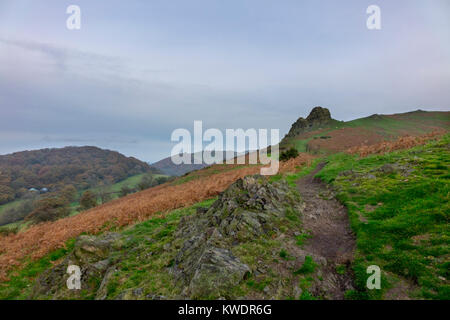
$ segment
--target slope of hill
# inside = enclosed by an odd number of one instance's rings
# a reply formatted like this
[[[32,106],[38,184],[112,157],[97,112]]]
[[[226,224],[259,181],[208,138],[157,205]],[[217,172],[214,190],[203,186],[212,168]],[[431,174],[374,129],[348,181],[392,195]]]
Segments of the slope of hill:
[[[336,196],[348,209],[351,226],[357,238],[357,247],[354,264],[355,280],[358,290],[347,293],[353,298],[418,299],[450,299],[449,259],[450,247],[450,207],[449,203],[450,136],[446,135],[441,140],[409,149],[361,158],[356,155],[338,154],[329,156],[327,165],[318,175],[321,180],[331,184]],[[382,271],[381,290],[368,290],[366,286],[368,276],[366,270],[369,265],[378,265]],[[409,146],[409,141],[405,140],[404,148]],[[366,154],[366,148],[361,148],[362,154]]]
[[[70,183],[78,189],[85,189],[95,187],[101,182],[110,183],[115,183],[133,175],[148,172],[158,171],[145,163],[134,158],[125,156],[117,152],[87,146],[85,147],[69,147],[58,149],[46,149],[20,152],[0,156],[0,205],[9,202],[27,193],[30,188],[40,189],[45,187],[50,191],[55,191]]]
[[[142,222],[116,233],[106,233],[99,236],[82,236],[73,241],[74,229],[61,220],[57,229],[72,234],[66,237],[66,246],[50,253],[11,274],[11,281],[0,283],[0,298],[76,299],[138,299],[197,298],[298,299],[356,298],[361,299],[413,299],[418,298],[449,299],[448,268],[448,201],[449,135],[442,139],[409,149],[361,158],[357,155],[345,154],[332,155],[320,160],[323,164],[314,169],[314,165],[304,167],[298,172],[271,178],[269,184],[262,178],[248,177],[235,183],[216,199],[198,202],[209,197],[205,194],[192,199],[204,185],[205,181],[176,190],[167,186],[145,192],[139,198],[165,202],[160,196],[170,197],[181,191],[197,205],[154,217],[141,206]],[[339,243],[345,240],[340,237],[330,244],[329,232],[311,221],[324,219],[335,210],[348,214],[356,242],[351,241],[348,252],[354,256],[343,256]],[[67,263],[77,262],[86,273],[81,291],[66,290]],[[5,263],[13,257],[5,244],[24,248],[25,234],[2,239],[0,262]],[[382,268],[381,290],[368,290],[366,267],[375,264]],[[285,182],[296,188],[291,182],[319,184],[316,190],[300,185],[301,199],[289,192]],[[50,224],[33,229],[34,236],[47,244],[55,238],[46,237]],[[331,205],[318,213],[313,210],[318,200]],[[92,223],[101,212],[96,209],[84,215]],[[105,222],[102,218],[91,232],[96,233],[104,231]],[[207,267],[203,268],[196,258],[197,250],[209,252],[201,257]],[[117,203],[100,211],[112,213]],[[229,180],[252,173],[248,169]],[[220,186],[213,177],[209,189]],[[401,148],[402,141],[394,143],[392,148]],[[107,261],[108,265],[99,269],[100,261]],[[214,232],[204,232],[204,228],[214,228]],[[320,177],[325,183],[318,183],[314,177]],[[338,215],[339,225],[346,221]],[[408,139],[403,147],[412,147]],[[418,139],[415,143],[422,144],[427,141]],[[346,206],[336,203],[335,196]],[[303,194],[306,187],[312,195]],[[172,204],[174,199],[167,199],[166,204]],[[45,227],[45,233],[36,232]],[[336,237],[349,234],[331,234]]]
[[[242,188],[235,196],[240,199],[238,212],[214,210],[231,201],[220,202],[210,207],[213,201],[199,202],[214,198],[229,188],[236,180],[259,172],[260,165],[215,165],[199,170],[160,186],[119,199],[72,217],[37,225],[19,233],[0,237],[0,278],[11,281],[0,282],[0,298],[63,297],[48,295],[55,289],[40,287],[53,282],[46,275],[58,275],[81,246],[110,243],[112,251],[96,257],[103,260],[112,254],[110,261],[117,272],[111,274],[101,271],[85,290],[88,295],[77,298],[145,299],[179,297],[211,298],[194,279],[181,273],[181,278],[189,282],[190,292],[180,292],[174,277],[178,263],[185,264],[192,270],[189,255],[195,251],[184,250],[192,230],[208,237],[217,236],[216,231],[223,232],[224,238],[216,238],[213,242],[225,247],[208,251],[219,255],[212,275],[198,267],[205,277],[232,274],[236,282],[226,284],[227,288],[220,288],[220,297],[272,298],[286,299],[291,298],[309,299],[345,297],[350,298],[421,298],[448,299],[448,222],[448,135],[436,142],[443,135],[430,134],[422,137],[410,137],[379,143],[350,144],[346,152],[332,155],[301,153],[299,157],[280,163],[280,174],[269,179],[272,184],[285,180],[291,187],[312,181],[319,176],[325,184],[298,187],[302,197],[298,210],[288,206],[283,214],[267,225],[270,229],[249,239],[245,236],[269,217],[260,209],[255,217],[251,209],[263,204],[265,210],[279,210],[257,190]],[[319,137],[327,130],[350,129],[361,130],[361,124],[388,139],[408,133],[412,135],[448,128],[448,113],[426,113],[431,119],[420,120],[413,114],[376,116],[343,123],[329,118],[326,122],[316,121],[303,132],[297,132],[287,139],[307,140],[303,146],[310,151],[309,141],[332,139]],[[373,262],[382,267],[382,291],[368,292],[365,284],[368,276],[365,267]],[[343,227],[342,216],[349,213],[353,235],[344,260],[340,260],[340,241],[349,235],[346,227],[328,232],[327,227]],[[203,232],[204,222],[198,220],[207,212],[214,215],[219,229],[211,233]],[[91,260],[83,267],[89,270],[99,261]],[[342,138],[341,150],[345,147],[349,136],[343,133]],[[324,229],[316,221],[329,221]],[[102,234],[112,229],[120,235]],[[97,237],[78,236],[84,233],[101,236]],[[226,225],[231,221],[239,220],[244,223]],[[323,205],[319,211],[315,209],[320,200]],[[238,260],[223,252],[229,250]],[[318,151],[333,153],[333,148]],[[200,249],[209,243],[199,242]],[[98,287],[102,283],[108,283],[106,287]],[[313,170],[319,161],[323,164]],[[406,189],[396,197],[401,188]],[[331,213],[340,213],[336,218]],[[115,261],[118,256],[125,258]]]
[[[325,108],[317,107],[312,110],[310,114],[306,119],[300,118],[293,124],[291,129],[280,144],[280,151],[293,147],[302,152],[322,153],[327,154],[344,151],[349,148],[377,143],[386,140],[393,140],[400,136],[406,135],[419,136],[434,131],[446,131],[450,126],[450,112],[428,112],[419,110],[407,113],[388,115],[373,115],[368,117],[345,122],[332,119],[329,110]]]
[[[92,192],[98,204],[104,203],[124,196],[125,192],[128,194],[137,192],[143,188],[149,188],[163,183],[170,179],[168,176],[154,173],[143,173],[132,176],[113,184],[106,184],[85,190],[81,190],[74,194],[70,203],[67,203],[70,211],[69,215],[75,215],[84,209],[80,205],[80,200],[84,192],[88,191]],[[31,213],[34,209],[39,200],[50,197],[59,197],[61,194],[49,193],[37,194],[32,195],[12,201],[0,206],[0,232],[14,232],[25,229],[31,223],[25,219],[27,215]],[[142,184],[142,180],[147,183]]]

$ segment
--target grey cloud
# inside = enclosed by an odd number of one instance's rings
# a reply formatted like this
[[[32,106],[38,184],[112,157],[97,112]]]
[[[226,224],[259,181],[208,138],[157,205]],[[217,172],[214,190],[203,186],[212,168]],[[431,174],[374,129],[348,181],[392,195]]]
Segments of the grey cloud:
[[[132,138],[116,137],[112,136],[106,137],[97,137],[99,136],[87,137],[53,136],[46,135],[42,139],[42,141],[47,142],[53,142],[76,143],[93,143],[91,144],[100,143],[105,143],[126,144],[138,144],[140,140]]]

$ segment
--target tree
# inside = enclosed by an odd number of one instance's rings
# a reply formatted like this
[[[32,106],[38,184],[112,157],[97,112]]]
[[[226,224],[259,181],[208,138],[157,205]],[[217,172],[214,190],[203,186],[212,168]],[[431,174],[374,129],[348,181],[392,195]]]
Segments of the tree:
[[[69,203],[73,202],[76,198],[77,194],[77,192],[76,188],[72,185],[67,185],[60,191],[60,195],[65,198]]]
[[[156,178],[156,181],[158,185],[162,184],[168,181],[169,179],[169,178],[164,176],[160,176]]]
[[[102,204],[104,204],[108,202],[112,199],[112,194],[108,189],[106,186],[104,186],[100,188],[98,194],[100,198]]]
[[[281,153],[280,158],[281,161],[286,161],[292,158],[296,158],[299,154],[298,150],[294,148],[290,148],[290,149]]]
[[[126,185],[122,186],[122,187],[120,191],[120,196],[123,197],[127,195],[133,191],[127,186]]]
[[[27,199],[23,198],[18,205],[10,208],[5,209],[1,212],[0,219],[0,226],[16,222],[22,220],[30,214],[34,209],[34,199],[31,198]]]
[[[54,197],[46,198],[36,201],[34,210],[26,217],[26,221],[31,221],[34,223],[49,221],[54,221],[60,218],[67,216],[70,212],[67,206],[66,199],[62,198]]]
[[[155,185],[155,183],[154,179],[152,175],[144,175],[138,185],[139,190],[141,191],[149,188]]]
[[[87,210],[96,206],[97,206],[97,199],[96,195],[92,192],[88,190],[89,191],[84,192],[80,199],[80,205],[83,210]]]
[[[9,187],[4,185],[0,185],[0,204],[3,204],[8,202],[14,200],[14,191],[13,189]]]

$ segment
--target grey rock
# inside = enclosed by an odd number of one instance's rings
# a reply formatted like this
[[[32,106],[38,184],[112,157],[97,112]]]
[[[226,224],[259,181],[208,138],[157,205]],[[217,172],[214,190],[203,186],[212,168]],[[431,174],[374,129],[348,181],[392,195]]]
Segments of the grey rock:
[[[198,214],[202,214],[207,212],[208,210],[208,208],[203,207],[199,207],[196,209],[196,213]]]
[[[103,278],[99,288],[96,293],[96,300],[105,300],[107,297],[108,292],[107,291],[107,285],[113,276],[116,271],[117,271],[115,267],[110,267],[106,272]]]
[[[321,126],[326,125],[332,120],[330,112],[327,108],[316,107],[312,109],[312,110],[306,119],[300,117],[292,126],[287,136],[289,137],[293,137],[305,132],[309,131],[313,129],[319,129]]]
[[[391,164],[384,164],[383,166],[379,168],[379,172],[380,171],[386,174],[390,174],[396,172],[397,169],[395,165]]]
[[[94,293],[98,289],[96,283],[99,283],[98,279],[102,279],[108,268],[111,262],[108,256],[113,245],[121,236],[116,233],[108,233],[100,237],[83,235],[78,237],[75,243],[73,251],[59,264],[42,273],[35,281],[30,298],[74,299],[78,298],[81,291]],[[69,265],[75,265],[79,267],[81,272],[81,290],[68,289],[66,283],[70,275],[66,272]]]
[[[285,214],[286,204],[296,205],[300,202],[298,196],[293,194],[287,183],[270,183],[263,176],[255,175],[238,180],[220,195],[218,200],[204,213],[198,213],[181,220],[176,237],[184,240],[183,244],[174,261],[174,265],[171,271],[179,285],[185,288],[184,294],[189,298],[216,297],[236,298],[228,296],[230,289],[242,282],[251,272],[250,268],[239,260],[232,252],[232,247],[244,241],[250,241],[270,231],[274,231],[271,222]]]
[[[298,286],[294,288],[294,295],[295,299],[297,299],[302,295],[303,291],[300,287],[298,287]]]

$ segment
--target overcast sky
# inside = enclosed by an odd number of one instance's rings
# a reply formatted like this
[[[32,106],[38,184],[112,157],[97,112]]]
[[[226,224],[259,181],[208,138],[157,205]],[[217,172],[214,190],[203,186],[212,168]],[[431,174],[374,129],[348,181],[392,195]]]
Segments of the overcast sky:
[[[313,106],[328,107],[335,119],[348,120],[377,113],[396,113],[419,109],[432,110],[450,110],[450,0],[405,0],[401,1],[371,0],[309,0],[226,0],[72,1],[0,0],[0,154],[23,150],[72,145],[93,145],[114,150],[152,162],[168,156],[173,145],[169,138],[175,128],[193,129],[193,120],[203,120],[204,128],[279,128],[282,137],[299,116],[306,117]],[[67,30],[66,25],[66,9],[71,3],[81,7],[81,30]],[[366,26],[366,9],[373,3],[381,8],[381,30],[368,30]]]

